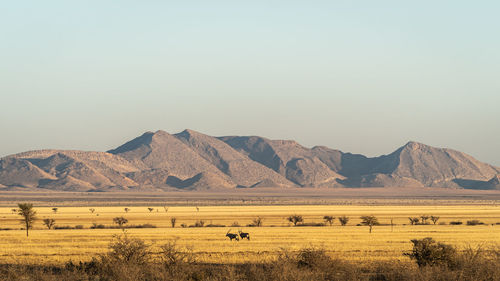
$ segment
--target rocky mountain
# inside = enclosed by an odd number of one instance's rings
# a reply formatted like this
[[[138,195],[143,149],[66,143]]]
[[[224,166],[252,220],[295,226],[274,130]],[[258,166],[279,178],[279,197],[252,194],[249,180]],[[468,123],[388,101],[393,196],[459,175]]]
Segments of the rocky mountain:
[[[76,191],[140,190],[215,189],[274,187],[440,187],[482,189],[500,189],[500,168],[483,163],[464,153],[446,148],[437,148],[411,141],[390,154],[372,158],[357,154],[346,153],[322,146],[307,148],[294,141],[286,140],[273,140],[256,136],[238,136],[214,137],[190,130],[172,135],[164,131],[148,132],[108,152],[53,150],[31,151],[8,156],[0,159],[0,189],[5,190],[19,188]]]

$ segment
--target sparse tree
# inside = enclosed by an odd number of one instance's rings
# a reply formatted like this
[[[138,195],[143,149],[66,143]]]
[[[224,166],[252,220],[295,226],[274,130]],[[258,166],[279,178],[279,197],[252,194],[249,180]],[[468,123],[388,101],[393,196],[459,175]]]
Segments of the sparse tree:
[[[411,225],[415,225],[419,224],[420,220],[418,217],[410,217],[408,218],[409,220]]]
[[[252,221],[252,224],[250,224],[257,227],[261,227],[263,223],[263,218],[260,217],[256,217],[258,218],[254,218]]]
[[[335,218],[336,217],[330,216],[324,216],[323,218],[325,222],[329,223],[330,226],[332,226],[334,222]]]
[[[168,212],[169,208],[170,207],[164,206],[163,207],[166,213]]]
[[[89,208],[89,210],[92,214],[93,213],[95,212],[95,208]]]
[[[430,218],[434,225],[435,225],[440,218],[439,216],[430,216]]]
[[[368,216],[363,216],[359,218],[362,220],[361,223],[363,225],[369,226],[369,233],[373,232],[372,231],[372,227],[379,224],[378,220],[379,219],[372,215]]]
[[[423,224],[427,224],[427,219],[428,221],[429,217],[428,215],[422,215],[420,216],[421,220],[422,225]]]
[[[348,225],[347,224],[349,221],[350,220],[349,217],[348,217],[344,215],[344,216],[339,217],[338,219],[341,225],[342,226]]]
[[[29,229],[33,227],[32,226],[34,222],[37,218],[36,217],[36,212],[33,208],[33,204],[29,203],[19,203],[18,206],[18,214],[22,217],[21,222],[25,225],[26,231],[26,235],[28,238],[29,234]]]
[[[286,219],[290,222],[294,224],[295,227],[298,223],[303,222],[303,217],[301,215],[297,215],[295,214],[290,216]]]
[[[176,222],[176,218],[174,217],[173,216],[170,220],[172,228],[175,228]]]
[[[53,210],[52,211],[55,213],[57,213],[58,209],[59,208],[55,207],[51,209]]]
[[[196,211],[199,212],[199,208],[200,207],[196,206]]]
[[[154,209],[155,208],[148,207],[149,212],[152,212]]]
[[[51,229],[55,226],[55,220],[50,218],[47,218],[43,220],[43,224],[50,230]]]
[[[130,209],[126,207],[125,209],[124,207],[124,210],[127,214],[130,210]]]
[[[113,217],[113,222],[118,225],[119,225],[120,228],[124,228],[123,227],[127,222],[128,224],[128,220],[126,218],[122,217],[115,217],[114,219]]]

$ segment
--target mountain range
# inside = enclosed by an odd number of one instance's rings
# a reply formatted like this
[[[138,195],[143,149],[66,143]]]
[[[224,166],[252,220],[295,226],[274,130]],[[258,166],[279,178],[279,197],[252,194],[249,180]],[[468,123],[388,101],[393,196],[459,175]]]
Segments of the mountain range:
[[[292,140],[272,140],[257,136],[236,136],[214,137],[190,130],[172,135],[162,130],[155,132],[148,132],[114,149],[104,152],[65,150],[43,150],[29,151],[0,158],[0,190],[29,189],[72,191],[87,191],[148,190],[154,191],[186,189],[191,190],[272,187],[284,188],[301,187],[333,188],[338,187],[437,187],[479,189],[500,189],[500,168],[481,162],[466,154],[452,149],[438,148],[415,142],[409,142],[388,155],[370,158],[359,154],[348,153],[322,146],[307,148]]]

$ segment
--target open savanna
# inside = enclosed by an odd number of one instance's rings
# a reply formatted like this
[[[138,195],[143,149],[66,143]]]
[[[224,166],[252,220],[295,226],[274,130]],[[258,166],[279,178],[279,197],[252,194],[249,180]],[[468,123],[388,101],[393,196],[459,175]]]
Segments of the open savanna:
[[[412,249],[411,239],[428,237],[463,248],[470,246],[494,247],[500,244],[500,212],[500,207],[494,204],[482,205],[465,205],[394,205],[388,206],[340,205],[198,206],[169,206],[167,212],[163,205],[128,206],[129,211],[125,213],[126,206],[112,206],[59,207],[56,213],[49,207],[35,207],[38,219],[28,237],[22,227],[19,216],[11,210],[15,207],[0,207],[0,228],[5,230],[0,230],[0,263],[62,264],[68,261],[84,261],[108,250],[108,245],[114,236],[122,233],[121,229],[89,229],[94,223],[112,226],[114,217],[122,216],[128,219],[128,225],[153,224],[156,228],[126,229],[128,235],[143,239],[155,249],[173,239],[181,247],[190,249],[197,261],[215,263],[263,262],[271,260],[282,251],[296,251],[305,247],[316,247],[325,249],[331,256],[352,260],[374,261],[393,260],[408,261],[402,254]],[[323,216],[330,215],[336,218],[333,226],[310,227],[306,226],[294,227],[285,219],[292,214],[302,215],[306,223],[323,222]],[[424,215],[440,216],[438,225],[409,225],[408,217]],[[230,229],[235,233],[239,228],[251,234],[251,241],[230,242],[224,235]],[[369,234],[367,226],[357,226],[362,215],[375,215],[382,225],[374,227],[373,233]],[[71,226],[82,225],[84,229],[47,230],[41,221],[45,218],[54,218],[57,226]],[[227,227],[180,227],[181,224],[191,225],[202,219],[206,224],[219,224]],[[263,218],[263,227],[246,227],[257,217]],[[337,218],[343,215],[350,217],[348,226],[340,226]],[[466,221],[478,219],[485,225],[467,226]],[[449,225],[449,221],[462,221],[464,225]],[[175,229],[171,227],[171,217],[177,218]],[[241,227],[229,226],[238,223]],[[91,208],[95,209],[94,213],[90,212]],[[390,225],[392,219],[394,226]]]

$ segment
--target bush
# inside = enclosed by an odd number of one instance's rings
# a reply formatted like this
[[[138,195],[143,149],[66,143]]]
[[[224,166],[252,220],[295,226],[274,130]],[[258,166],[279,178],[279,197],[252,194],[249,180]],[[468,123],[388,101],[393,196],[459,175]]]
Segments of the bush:
[[[259,217],[252,219],[252,223],[247,225],[249,227],[261,227],[263,223],[263,218]]]
[[[203,220],[197,220],[194,225],[190,225],[189,227],[203,227],[205,225],[205,221]]]
[[[325,226],[325,223],[319,223],[312,222],[308,223],[300,223],[296,225],[297,227],[304,226],[309,226],[318,227]]]
[[[484,223],[478,220],[470,220],[465,223],[470,226],[480,225],[484,225]]]
[[[300,250],[297,256],[297,264],[299,267],[316,268],[326,268],[332,261],[331,257],[326,254],[325,250],[321,249],[313,248],[306,248]]]
[[[67,225],[61,226],[56,226],[58,225],[54,226],[54,229],[59,230],[71,229],[75,229],[75,227]]]
[[[99,224],[93,223],[91,227],[89,228],[92,229],[102,229],[106,228],[105,225],[101,224]]]
[[[463,224],[462,221],[450,221],[450,223],[448,224],[453,225],[462,225]]]
[[[104,258],[112,261],[127,264],[142,265],[146,264],[149,260],[149,253],[150,255],[149,247],[143,240],[135,238],[130,238],[126,233],[121,234],[123,235],[114,236],[114,240],[109,245],[110,251]]]
[[[82,229],[85,227],[82,225],[77,225],[76,224],[75,229]]]
[[[404,254],[415,260],[419,267],[430,266],[445,266],[452,267],[456,262],[456,252],[455,248],[450,245],[445,244],[434,241],[432,238],[428,237],[423,239],[414,239],[410,241],[413,243],[413,248],[411,253]]]
[[[209,224],[204,227],[226,227],[226,225],[220,224]]]
[[[145,223],[147,224],[131,225],[126,226],[123,228],[156,228],[157,226],[153,224]]]

